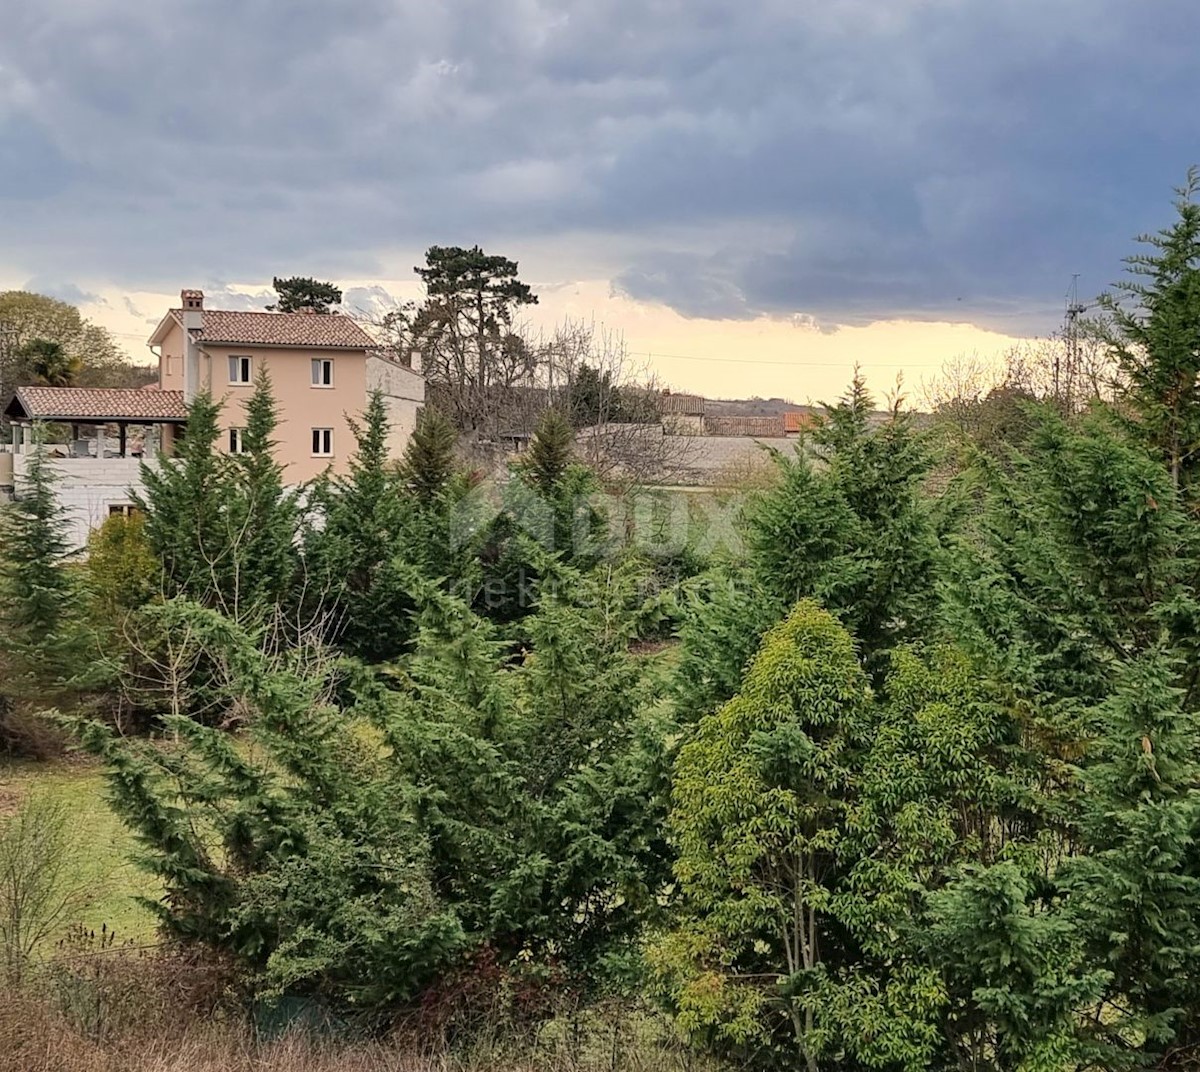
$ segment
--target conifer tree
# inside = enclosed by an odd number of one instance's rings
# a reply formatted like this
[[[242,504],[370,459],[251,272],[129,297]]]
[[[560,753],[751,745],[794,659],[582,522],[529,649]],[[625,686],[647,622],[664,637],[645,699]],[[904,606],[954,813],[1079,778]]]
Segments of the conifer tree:
[[[845,397],[829,409],[809,442],[802,441],[793,454],[773,453],[779,478],[773,487],[748,501],[741,528],[747,545],[746,562],[731,570],[719,563],[710,587],[719,599],[690,604],[682,631],[684,645],[679,692],[681,717],[692,721],[712,703],[728,699],[762,633],[799,599],[815,599],[840,618],[861,643],[868,669],[876,680],[886,670],[886,652],[905,641],[923,636],[936,618],[938,539],[932,504],[922,493],[921,482],[932,464],[920,437],[898,405],[877,427],[869,419],[873,404],[861,376],[857,375]]]
[[[228,526],[231,487],[229,459],[217,450],[220,405],[202,391],[188,405],[186,433],[176,444],[174,457],[160,459],[157,465],[142,463],[141,474],[144,491],[134,498],[146,516],[145,535],[161,563],[168,595],[180,594],[212,606],[224,605],[229,591],[228,579],[233,555]]]
[[[555,496],[572,461],[573,433],[569,422],[556,410],[550,409],[543,415],[530,444],[528,456],[522,467],[528,484],[549,500]]]
[[[296,575],[298,513],[295,492],[284,489],[283,469],[274,456],[275,442],[272,438],[278,422],[270,377],[265,369],[260,372],[252,396],[247,400],[243,452],[233,457],[233,488],[227,521],[228,537],[234,550],[231,565],[231,590],[226,602],[233,617],[270,615],[287,599]]]
[[[0,676],[0,692],[15,700],[49,708],[64,698],[65,680],[81,668],[77,661],[82,650],[79,613],[79,592],[74,576],[66,566],[71,554],[66,532],[66,515],[56,493],[56,474],[36,431],[34,448],[27,456],[27,469],[16,500],[0,507],[0,655],[4,672]]]
[[[1100,734],[1095,759],[1085,768],[1082,825],[1084,854],[1070,867],[1082,929],[1097,964],[1111,974],[1109,989],[1115,1015],[1097,1028],[1116,1041],[1134,1032],[1147,1037],[1150,1052],[1189,1051],[1200,1042],[1200,852],[1195,836],[1200,826],[1200,724],[1195,711],[1183,706],[1183,691],[1175,685],[1181,669],[1165,651],[1155,649],[1126,668],[1116,692],[1097,712],[1096,727]]]
[[[389,422],[382,394],[373,391],[360,422],[351,423],[357,446],[346,475],[322,483],[314,491],[315,506],[324,513],[323,525],[307,532],[305,556],[310,597],[322,602],[340,623],[339,640],[346,650],[370,662],[386,661],[403,651],[413,635],[411,616],[414,606],[397,564],[406,559],[404,541],[406,518],[400,475],[388,456]]]
[[[332,283],[317,280],[316,278],[295,276],[286,278],[274,277],[272,283],[277,295],[276,303],[267,307],[270,311],[291,313],[309,310],[315,314],[329,314],[332,306],[340,305],[344,292]]]
[[[419,502],[427,504],[446,491],[456,470],[454,452],[457,436],[453,424],[436,408],[425,408],[406,447],[401,471],[408,490]]]
[[[1131,278],[1120,282],[1102,301],[1112,317],[1114,355],[1125,384],[1125,395],[1139,418],[1133,426],[1164,462],[1176,487],[1190,487],[1200,463],[1200,201],[1200,169],[1190,168],[1185,184],[1177,190],[1176,221],[1154,234],[1141,235],[1138,240],[1150,250],[1125,258]]]

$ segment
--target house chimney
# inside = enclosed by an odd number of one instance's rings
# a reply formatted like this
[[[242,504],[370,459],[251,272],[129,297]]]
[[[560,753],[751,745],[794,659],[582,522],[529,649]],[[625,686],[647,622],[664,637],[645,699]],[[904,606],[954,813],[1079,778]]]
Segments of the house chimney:
[[[203,329],[203,291],[196,289],[182,289],[181,294],[181,310],[184,339],[184,390],[185,400],[189,402],[194,398],[199,388],[200,373],[199,368],[199,350],[197,337]]]

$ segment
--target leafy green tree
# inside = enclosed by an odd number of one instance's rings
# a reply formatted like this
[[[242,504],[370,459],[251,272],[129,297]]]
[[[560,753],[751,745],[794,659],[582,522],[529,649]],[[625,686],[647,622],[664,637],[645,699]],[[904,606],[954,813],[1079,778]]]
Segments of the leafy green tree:
[[[829,1039],[821,994],[829,955],[838,948],[837,925],[832,916],[839,854],[850,800],[851,749],[867,709],[869,690],[850,637],[830,614],[804,602],[766,635],[737,695],[718,711],[702,718],[676,761],[670,827],[678,854],[675,870],[682,897],[677,923],[659,953],[671,974],[680,1025],[691,1034],[708,1035],[744,1060],[770,1067],[778,1062],[818,1069]]]
[[[62,347],[63,359],[53,361],[57,376],[65,369],[71,370],[72,385],[100,387],[139,387],[155,379],[154,370],[133,364],[106,330],[84,318],[74,306],[47,296],[24,291],[0,291],[0,411],[16,386],[32,384],[38,379],[25,348],[37,340]],[[7,431],[7,421],[0,412],[0,432]]]
[[[1099,738],[1094,757],[1085,768],[1082,823],[1083,853],[1068,869],[1093,962],[1112,976],[1107,991],[1110,1015],[1097,1022],[1097,1030],[1119,1050],[1128,1050],[1131,1038],[1145,1038],[1147,1050],[1163,1059],[1168,1051],[1188,1052],[1200,1042],[1200,929],[1195,908],[1200,902],[1200,856],[1195,839],[1200,823],[1200,728],[1195,711],[1184,706],[1178,661],[1159,648],[1134,661],[1122,674],[1115,694],[1097,711],[1096,728]]]
[[[317,314],[327,314],[331,312],[331,307],[340,305],[343,295],[342,290],[331,283],[319,281],[313,278],[296,276],[284,278],[274,277],[272,283],[277,295],[276,303],[268,307],[268,310],[289,313],[309,310]]]
[[[432,246],[427,252],[425,266],[413,268],[425,285],[426,299],[413,318],[410,329],[414,346],[421,354],[422,372],[459,430],[483,429],[497,409],[498,393],[511,387],[532,365],[533,355],[513,328],[515,312],[522,307],[538,302],[530,287],[518,279],[518,263],[502,256],[486,255],[480,247],[465,248]]]
[[[85,564],[85,583],[91,600],[93,618],[116,625],[157,596],[161,590],[161,576],[160,565],[145,534],[145,517],[139,513],[128,516],[112,515],[89,535]]]
[[[681,633],[684,642],[679,693],[683,704],[681,715],[689,721],[729,696],[764,631],[800,599],[815,598],[842,620],[861,643],[870,673],[875,677],[885,669],[888,649],[927,634],[937,615],[939,542],[934,506],[921,488],[932,462],[918,433],[898,407],[878,426],[871,419],[872,403],[861,377],[856,377],[846,397],[830,408],[808,444],[802,442],[793,454],[774,453],[778,479],[771,488],[747,501],[741,528],[746,545],[745,562],[730,570],[724,562],[715,565],[711,584],[700,582],[720,596],[711,606],[704,600],[690,600]]]
[[[26,343],[18,353],[18,360],[24,360],[37,381],[50,387],[69,387],[73,385],[82,365],[82,358],[69,356],[61,343],[46,339],[33,339]]]
[[[1118,368],[1125,384],[1125,396],[1138,418],[1133,426],[1163,460],[1176,487],[1191,487],[1200,457],[1200,205],[1195,198],[1200,189],[1200,169],[1190,168],[1184,185],[1177,189],[1176,220],[1169,227],[1137,239],[1150,250],[1125,258],[1131,278],[1121,281],[1102,301],[1112,318],[1112,345]]]
[[[834,902],[843,929],[843,963],[831,974],[825,992],[839,1048],[869,1067],[952,1067],[965,1059],[985,1061],[995,1039],[976,1037],[985,1024],[960,976],[962,943],[973,939],[926,941],[932,926],[945,922],[939,914],[943,891],[957,889],[964,871],[1008,859],[1022,863],[1021,877],[1045,889],[1051,884],[1043,863],[1054,802],[1043,788],[1048,781],[1046,760],[1026,738],[1024,726],[1008,704],[1005,688],[981,676],[979,665],[958,648],[941,646],[920,653],[910,646],[893,650],[883,687],[855,743],[854,788],[839,860],[842,876]],[[1067,1001],[1040,1030],[1058,1031],[1076,1008]],[[1073,941],[1068,920],[1055,927]],[[1014,1000],[1022,980],[1014,975]]]

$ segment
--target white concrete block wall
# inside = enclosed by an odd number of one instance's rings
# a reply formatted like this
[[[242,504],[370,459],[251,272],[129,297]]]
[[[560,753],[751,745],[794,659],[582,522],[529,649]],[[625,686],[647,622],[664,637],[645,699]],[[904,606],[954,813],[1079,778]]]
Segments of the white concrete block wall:
[[[58,498],[66,513],[69,539],[73,548],[84,547],[91,530],[104,522],[111,506],[131,503],[132,492],[142,488],[140,473],[141,460],[133,458],[50,458],[49,462],[55,472]],[[25,478],[27,455],[15,455],[14,462],[16,494],[20,496]]]

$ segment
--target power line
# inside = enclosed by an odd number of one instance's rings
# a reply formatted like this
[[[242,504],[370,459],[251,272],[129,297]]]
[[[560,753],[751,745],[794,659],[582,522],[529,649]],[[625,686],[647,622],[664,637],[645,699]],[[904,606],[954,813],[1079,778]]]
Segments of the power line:
[[[646,351],[627,351],[632,356],[721,363],[750,364],[784,367],[814,367],[847,368],[847,362],[821,362],[797,360],[777,360],[736,357],[719,357],[675,354]],[[859,363],[864,367],[889,368],[941,368],[945,362],[897,362],[883,363],[860,359]]]

